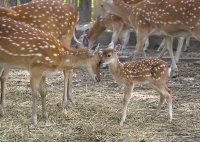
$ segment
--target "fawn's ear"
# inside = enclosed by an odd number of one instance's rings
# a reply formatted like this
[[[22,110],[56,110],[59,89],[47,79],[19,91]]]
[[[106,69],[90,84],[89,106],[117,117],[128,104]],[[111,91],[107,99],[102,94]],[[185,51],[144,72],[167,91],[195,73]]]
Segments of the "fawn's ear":
[[[115,47],[116,52],[118,52],[122,49],[122,45],[121,44],[117,44]]]

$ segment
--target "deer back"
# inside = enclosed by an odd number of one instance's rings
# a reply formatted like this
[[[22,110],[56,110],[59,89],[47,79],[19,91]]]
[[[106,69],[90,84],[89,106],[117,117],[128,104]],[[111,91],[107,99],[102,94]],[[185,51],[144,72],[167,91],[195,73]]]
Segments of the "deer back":
[[[126,14],[129,10],[129,12],[127,17],[129,17],[130,23],[137,28],[137,26],[148,26],[152,28],[155,28],[171,32],[184,29],[189,30],[194,28],[200,25],[199,19],[200,13],[199,15],[200,9],[200,2],[197,0],[191,0],[193,1],[187,0],[183,1],[179,0],[150,0],[146,0],[142,1],[137,4],[132,6],[128,4],[123,1],[117,0],[113,0],[113,5],[118,6],[118,9],[119,8],[123,9]]]
[[[64,37],[66,37],[71,40],[73,33],[75,29],[75,25],[77,21],[77,12],[74,6],[72,5],[67,5],[60,1],[52,1],[45,0],[41,1],[37,1],[24,4],[12,7],[11,11],[12,10],[14,11],[18,14],[16,15],[9,15],[7,16],[15,20],[29,24],[34,27],[39,29],[50,33],[56,37],[56,38],[61,39]],[[0,8],[0,12],[1,14],[1,10]]]
[[[11,19],[5,18],[0,18],[0,62],[6,65],[12,65],[26,68],[27,69],[35,65],[39,65],[48,67],[59,66],[61,61],[61,54],[62,50],[61,46],[57,40],[51,35],[39,30],[34,28],[27,24],[22,23]]]
[[[44,30],[42,31],[47,31],[51,33],[57,38],[61,37],[60,36],[68,34],[68,35],[72,35],[74,31],[76,22],[77,20],[77,12],[73,5],[67,5],[61,2],[53,1],[35,1],[37,2],[33,2],[22,5],[17,6],[12,8],[12,10],[15,10],[20,16],[15,18],[17,19],[17,20],[26,22],[27,23],[35,27]]]

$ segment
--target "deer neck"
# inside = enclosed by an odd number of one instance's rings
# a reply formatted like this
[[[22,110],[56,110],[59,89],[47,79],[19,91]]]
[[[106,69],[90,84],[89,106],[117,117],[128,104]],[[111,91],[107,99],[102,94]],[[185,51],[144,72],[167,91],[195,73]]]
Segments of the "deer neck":
[[[65,52],[63,52],[62,57],[62,59],[61,68],[72,69],[79,66],[86,65],[90,57],[88,54],[88,50],[86,49],[80,48],[82,49],[74,49],[70,48],[72,49],[65,49]]]
[[[135,14],[134,10],[134,6],[132,3],[131,5],[126,3],[122,0],[114,0],[114,2],[112,6],[110,6],[111,10],[112,11],[118,16],[123,18],[124,22],[129,25],[130,24],[130,20],[129,17],[134,14]],[[131,16],[134,17],[136,16]]]
[[[117,56],[114,61],[108,65],[110,71],[113,76],[117,76],[117,75],[121,74],[121,73],[123,66],[121,62],[119,60]]]
[[[91,28],[89,32],[88,37],[90,41],[95,41],[106,29],[106,27],[104,25],[96,23],[95,22],[92,28]]]

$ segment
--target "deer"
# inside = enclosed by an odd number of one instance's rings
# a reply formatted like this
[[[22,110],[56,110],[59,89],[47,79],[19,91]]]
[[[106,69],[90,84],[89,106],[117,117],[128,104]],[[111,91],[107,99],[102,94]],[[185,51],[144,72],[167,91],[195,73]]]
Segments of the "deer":
[[[128,42],[130,34],[130,28],[127,27],[123,21],[121,17],[115,15],[109,14],[104,17],[102,16],[98,16],[97,18],[92,24],[91,28],[85,30],[79,39],[80,42],[86,47],[91,47],[93,46],[95,41],[105,30],[109,29],[113,31],[111,42],[113,42],[116,44],[118,40],[119,39],[122,45],[123,49],[125,48]],[[88,42],[89,40],[89,44]]]
[[[100,72],[101,54],[98,50],[99,46],[95,49],[81,48],[75,49],[63,47],[63,45],[52,35],[41,30],[35,28],[30,25],[11,19],[7,18],[0,18],[0,62],[3,67],[10,68],[17,67],[29,71],[30,75],[30,81],[32,93],[32,122],[35,126],[37,123],[37,99],[39,94],[41,95],[42,105],[42,112],[45,122],[48,122],[48,118],[46,108],[46,97],[47,93],[45,85],[45,79],[47,74],[61,70],[65,69],[68,70],[74,69],[75,67],[82,66],[86,67],[93,79],[100,82]]]
[[[160,101],[156,111],[157,113],[160,111],[161,107],[165,101],[166,99],[168,103],[169,113],[169,120],[171,123],[172,119],[172,91],[168,88],[167,84],[168,74],[168,64],[164,61],[160,59],[154,58],[145,59],[129,62],[125,62],[121,63],[119,60],[118,56],[118,52],[121,47],[122,46],[118,45],[114,48],[114,43],[113,43],[108,46],[108,48],[104,49],[102,55],[102,63],[106,65],[108,65],[109,71],[112,75],[115,81],[120,85],[124,87],[124,92],[123,105],[121,117],[120,121],[120,125],[123,126],[124,123],[126,118],[127,112],[127,108],[131,98],[133,88],[134,89],[135,84],[147,84],[160,94]]]
[[[42,30],[51,34],[57,38],[63,46],[63,47],[67,48],[70,47],[72,37],[78,42],[74,34],[75,29],[75,25],[77,21],[77,11],[74,5],[68,4],[69,5],[62,3],[64,2],[58,1],[53,0],[51,1],[46,0],[40,1],[38,0],[36,1],[20,5],[14,6],[8,9],[9,8],[0,8],[0,17],[5,17],[13,19],[21,22],[26,23],[38,29]],[[61,106],[63,109],[65,105],[67,101],[67,100],[72,101],[72,77],[73,71],[65,70],[64,71],[64,91]],[[1,104],[3,108],[5,97],[5,87],[9,72],[9,69],[2,68],[0,71],[1,75]]]
[[[199,23],[196,17],[198,17],[198,11],[199,11],[198,7],[199,3],[197,0],[191,1],[184,1],[186,2],[180,0],[176,1],[169,0],[165,1],[153,0],[144,0],[135,5],[128,4],[123,1],[119,0],[106,0],[104,4],[100,5],[109,13],[115,14],[123,18],[123,20],[133,28],[135,29],[137,36],[137,40],[136,49],[134,53],[137,58],[147,38],[152,34],[164,35],[166,42],[166,46],[170,54],[171,60],[172,58],[172,63],[171,67],[172,73],[177,74],[178,70],[172,49],[172,43],[173,37],[184,37],[193,36],[199,39],[200,38],[198,27]],[[194,15],[190,19],[190,15]],[[196,9],[193,12],[192,8]],[[183,8],[180,7],[185,7]]]
[[[104,10],[98,10],[100,9],[96,6],[95,9],[95,15],[100,15],[102,16],[98,16],[96,21],[93,23],[92,27],[84,31],[79,40],[85,47],[92,47],[94,43],[95,40],[99,37],[101,33],[107,29],[112,29],[113,32],[111,42],[117,43],[118,39],[121,41],[122,46],[122,50],[125,48],[128,43],[131,29],[128,26],[123,20],[122,18],[116,15],[110,14],[108,14],[106,15]],[[177,50],[175,55],[175,63],[177,63],[179,59],[182,48],[185,48],[182,50],[185,50],[189,43],[188,39],[187,37],[186,43],[183,47],[184,40],[182,37],[178,37],[178,45]],[[159,55],[158,54],[158,58],[161,58],[164,54],[166,51],[165,41],[166,41],[164,37],[157,51],[161,50],[162,47],[163,49]],[[146,53],[147,48],[149,45],[149,38],[147,38],[144,44],[143,51],[143,58],[147,58]],[[124,0],[125,3],[130,4],[136,4],[144,0]],[[172,72],[171,76],[176,78],[177,74],[176,72]],[[173,51],[174,50],[169,50],[171,56]],[[96,5],[97,5],[101,4],[98,1]],[[174,60],[174,58],[172,55],[171,57],[171,59]],[[88,42],[89,40],[89,44]]]

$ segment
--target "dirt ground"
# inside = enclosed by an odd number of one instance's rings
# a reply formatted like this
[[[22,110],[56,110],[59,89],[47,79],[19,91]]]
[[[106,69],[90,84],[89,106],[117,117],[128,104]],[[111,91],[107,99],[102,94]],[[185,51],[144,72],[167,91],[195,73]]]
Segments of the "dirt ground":
[[[27,71],[12,70],[9,77],[7,85],[6,104],[6,112],[5,117],[0,118],[0,142],[23,141],[42,141],[67,141],[72,142],[76,141],[87,142],[145,142],[200,142],[200,66],[188,61],[182,61],[178,63],[179,71],[179,76],[173,79],[169,82],[169,86],[173,92],[173,119],[172,123],[168,123],[168,110],[166,102],[163,106],[161,111],[158,116],[155,115],[155,111],[159,101],[159,97],[157,93],[147,86],[137,85],[134,90],[132,99],[128,107],[128,115],[123,127],[119,126],[118,122],[120,111],[122,107],[123,89],[115,83],[107,68],[102,70],[101,82],[97,83],[92,80],[85,71],[78,69],[75,70],[73,81],[73,104],[69,102],[64,111],[57,105],[61,100],[63,92],[63,75],[61,71],[50,75],[47,81],[48,90],[47,105],[51,126],[45,126],[41,117],[41,103],[39,100],[38,115],[39,124],[35,128],[31,124],[31,94],[29,82],[29,75]],[[200,48],[195,46],[187,53],[183,53],[184,57],[196,58],[200,58]]]

